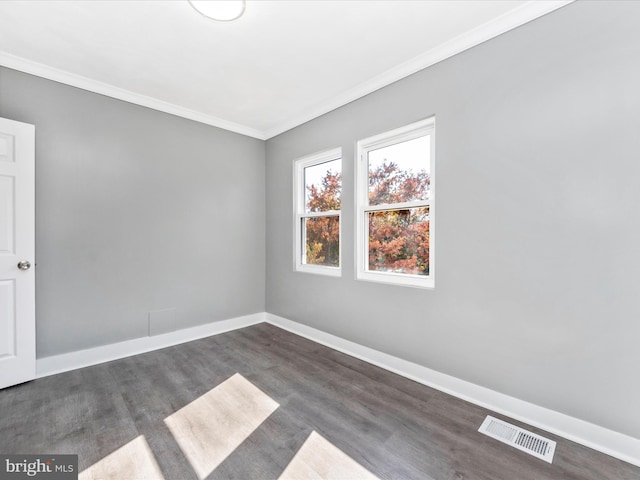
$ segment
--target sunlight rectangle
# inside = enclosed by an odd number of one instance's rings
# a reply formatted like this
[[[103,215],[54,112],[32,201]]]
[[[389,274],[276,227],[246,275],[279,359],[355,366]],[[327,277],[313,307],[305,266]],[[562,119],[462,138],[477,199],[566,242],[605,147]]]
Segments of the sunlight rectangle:
[[[80,473],[78,479],[81,480],[120,480],[125,479],[148,480],[163,480],[164,478],[153,454],[144,436],[141,435],[92,465]]]
[[[204,479],[219,465],[280,406],[280,405],[239,374],[235,375],[165,419],[165,423],[171,432],[200,479]]]
[[[278,480],[379,480],[378,478],[315,431],[312,431],[310,435],[283,472]]]

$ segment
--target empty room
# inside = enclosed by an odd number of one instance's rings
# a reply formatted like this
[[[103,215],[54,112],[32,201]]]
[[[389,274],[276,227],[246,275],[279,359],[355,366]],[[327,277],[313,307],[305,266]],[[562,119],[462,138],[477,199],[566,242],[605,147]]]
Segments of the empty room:
[[[117,480],[374,480],[640,480],[640,27],[640,2],[584,0],[156,0],[0,1],[0,479]]]

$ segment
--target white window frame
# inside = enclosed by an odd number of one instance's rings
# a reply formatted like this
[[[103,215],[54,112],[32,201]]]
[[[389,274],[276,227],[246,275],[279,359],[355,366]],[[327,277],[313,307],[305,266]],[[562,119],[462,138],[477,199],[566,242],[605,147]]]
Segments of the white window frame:
[[[336,160],[342,161],[342,148],[336,148],[303,157],[294,162],[294,232],[294,271],[333,276],[337,277],[341,276],[342,258],[342,225],[341,210],[335,210],[320,212],[305,212],[306,197],[304,172],[306,168],[316,165]],[[305,232],[303,226],[303,220],[307,218],[327,217],[336,215],[339,220],[339,266],[335,267],[323,265],[315,265],[305,264],[303,260],[306,254],[305,241]]]
[[[390,284],[424,288],[435,288],[435,220],[435,116],[391,131],[357,141],[356,183],[356,202],[357,214],[356,237],[356,279],[362,280]],[[369,212],[396,210],[424,207],[429,206],[429,275],[421,275],[374,271],[368,269],[369,239]],[[425,201],[418,201],[368,206],[369,184],[368,152],[374,150],[417,138],[426,135],[431,136],[430,147],[430,199]]]

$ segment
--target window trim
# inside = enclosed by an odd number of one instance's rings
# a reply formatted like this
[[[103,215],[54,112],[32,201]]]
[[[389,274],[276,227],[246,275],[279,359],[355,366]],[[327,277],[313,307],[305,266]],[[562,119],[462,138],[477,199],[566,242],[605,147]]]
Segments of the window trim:
[[[302,157],[294,161],[293,185],[294,225],[294,271],[339,277],[342,275],[342,210],[334,210],[322,212],[305,212],[305,202],[306,198],[304,172],[305,168],[339,159],[343,164],[342,148],[338,147]],[[339,240],[338,250],[339,266],[335,267],[323,265],[311,265],[303,263],[304,247],[305,241],[302,223],[304,218],[338,216],[339,226]]]
[[[389,131],[357,141],[356,174],[356,279],[361,280],[389,284],[431,289],[435,288],[435,153],[435,116]],[[429,205],[429,275],[425,276],[393,272],[368,271],[369,236],[368,234],[369,226],[368,212],[397,210],[422,207]],[[369,173],[367,152],[414,139],[426,135],[431,135],[430,148],[430,194],[428,202],[416,201],[392,204],[368,205],[369,185]]]

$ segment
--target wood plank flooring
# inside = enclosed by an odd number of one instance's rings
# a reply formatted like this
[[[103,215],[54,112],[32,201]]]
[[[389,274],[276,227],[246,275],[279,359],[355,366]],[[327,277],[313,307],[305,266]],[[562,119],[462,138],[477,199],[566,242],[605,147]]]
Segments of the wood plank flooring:
[[[104,478],[111,469],[118,480],[162,477],[166,480],[215,479],[263,480],[303,476],[307,478],[361,478],[440,480],[606,480],[640,480],[639,468],[512,420],[506,420],[559,442],[552,466],[476,432],[486,415],[502,416],[302,338],[266,323],[258,325],[142,355],[48,377],[0,391],[0,453],[78,453],[81,478]],[[234,395],[256,395],[266,411],[257,416],[235,406]],[[200,464],[194,458],[207,458],[208,447],[217,461]],[[223,416],[211,413],[217,404],[231,412]],[[113,465],[122,459],[126,474]],[[215,416],[215,428],[206,422]],[[229,442],[237,438],[235,449]],[[327,458],[325,466],[317,459]]]

